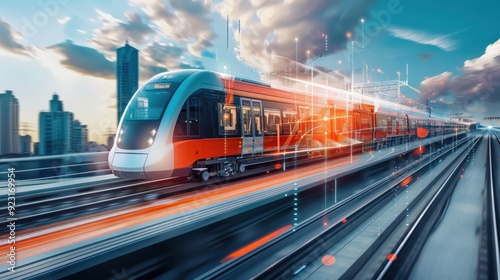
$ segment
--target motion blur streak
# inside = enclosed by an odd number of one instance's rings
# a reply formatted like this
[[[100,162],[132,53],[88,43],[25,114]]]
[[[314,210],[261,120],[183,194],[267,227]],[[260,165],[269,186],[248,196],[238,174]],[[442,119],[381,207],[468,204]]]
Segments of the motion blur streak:
[[[410,176],[408,177],[401,182],[400,186],[404,187],[408,185],[411,181],[412,180],[412,176]]]
[[[221,202],[262,190],[278,185],[311,176],[325,171],[324,166],[312,166],[303,168],[294,172],[282,172],[262,177],[227,185],[227,187],[209,190],[192,192],[187,195],[180,195],[177,197],[169,197],[164,203],[152,205],[145,204],[144,208],[129,212],[119,214],[99,220],[62,229],[56,229],[52,232],[48,232],[46,226],[44,232],[38,236],[24,237],[24,231],[19,234],[20,238],[16,239],[16,249],[18,252],[18,259],[26,258],[32,256],[52,250],[108,234],[162,218],[185,212],[216,203]],[[350,158],[344,158],[328,163],[327,169],[331,169],[350,164]],[[0,251],[7,251],[10,245],[3,241],[0,247]],[[4,262],[7,260],[6,256],[1,256],[0,262]],[[353,161],[359,160],[359,156],[353,156]],[[71,221],[67,221],[66,224],[71,224]]]
[[[292,228],[292,225],[288,225],[286,226],[281,228],[255,241],[235,251],[227,256],[223,259],[222,258],[221,263],[240,257],[258,248],[276,237]]]

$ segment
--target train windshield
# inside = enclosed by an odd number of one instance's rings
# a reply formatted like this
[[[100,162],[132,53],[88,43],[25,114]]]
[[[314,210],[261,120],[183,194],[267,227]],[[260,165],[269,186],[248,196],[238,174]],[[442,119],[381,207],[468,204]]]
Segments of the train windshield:
[[[151,83],[147,84],[135,94],[130,102],[127,110],[124,114],[124,121],[130,121],[155,120],[159,120],[161,117],[165,108],[170,100],[178,85],[175,83],[156,82],[158,83]]]

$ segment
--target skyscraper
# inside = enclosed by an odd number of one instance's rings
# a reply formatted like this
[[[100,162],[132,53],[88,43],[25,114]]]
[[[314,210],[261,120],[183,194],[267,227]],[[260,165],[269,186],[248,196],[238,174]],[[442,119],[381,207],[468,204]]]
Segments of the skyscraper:
[[[80,121],[76,120],[73,122],[72,135],[72,152],[76,152],[78,153],[87,151],[88,134],[88,130],[86,125],[81,124]]]
[[[4,94],[0,94],[0,155],[14,153],[19,153],[20,146],[19,129],[19,103],[17,99],[10,90],[6,90]]]
[[[25,136],[20,136],[20,153],[23,154],[31,154],[32,151],[31,146],[32,139],[30,135],[23,135]]]
[[[138,50],[130,46],[127,41],[123,47],[117,49],[116,75],[117,77],[117,126],[129,101],[135,92],[138,88],[139,72],[138,54]]]
[[[39,142],[34,142],[33,145],[33,152],[35,155],[39,155]]]
[[[71,140],[73,121],[73,113],[63,111],[63,104],[58,95],[54,93],[52,100],[50,100],[50,112],[40,112],[39,119],[39,154],[44,155],[61,154],[71,152]]]

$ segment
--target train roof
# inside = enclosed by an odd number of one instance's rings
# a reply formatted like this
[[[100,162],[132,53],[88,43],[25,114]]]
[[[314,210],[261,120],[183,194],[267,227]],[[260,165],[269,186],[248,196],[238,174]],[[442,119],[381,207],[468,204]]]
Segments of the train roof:
[[[194,73],[201,72],[201,71],[205,71],[207,70],[191,69],[187,69],[185,70],[181,70],[165,72],[160,73],[156,75],[149,79],[146,83],[157,82],[161,82],[164,80],[168,79],[170,81],[182,83],[186,78]]]
[[[154,82],[161,82],[165,79],[172,81],[181,83],[192,74],[202,72],[208,72],[212,73],[220,78],[227,89],[235,91],[239,93],[245,93],[251,97],[256,98],[258,94],[261,98],[265,96],[266,100],[290,100],[291,94],[300,102],[305,102],[309,93],[301,90],[285,88],[275,87],[265,82],[237,76],[211,71],[199,69],[186,69],[159,73],[149,79],[147,83]],[[442,117],[434,116],[429,117],[426,112],[403,105],[384,100],[380,100],[374,97],[364,96],[358,96],[355,98],[361,98],[362,102],[355,101],[354,103],[361,103],[369,106],[373,106],[376,112],[390,114],[405,114],[424,119],[437,119],[450,122],[458,122],[446,119]],[[356,96],[361,94],[331,87],[327,87],[322,85],[312,84],[315,87],[322,88],[335,93],[339,93],[347,96],[350,95]],[[346,102],[346,98],[344,95],[342,98],[330,96],[329,94],[325,94],[317,93],[317,96],[330,100]],[[304,81],[307,85],[309,82]]]

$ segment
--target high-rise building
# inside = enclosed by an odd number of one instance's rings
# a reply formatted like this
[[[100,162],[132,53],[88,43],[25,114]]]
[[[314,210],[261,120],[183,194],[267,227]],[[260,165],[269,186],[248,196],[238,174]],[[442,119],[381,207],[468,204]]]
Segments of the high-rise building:
[[[0,155],[7,154],[15,153],[19,153],[20,146],[19,129],[19,103],[17,99],[10,90],[6,90],[4,94],[0,94]]]
[[[63,104],[58,95],[54,93],[52,100],[50,100],[50,112],[40,112],[39,119],[39,155],[47,155],[67,153],[71,151],[71,141],[73,121],[73,113],[63,111]]]
[[[109,134],[107,138],[107,149],[110,150],[112,149],[114,142],[115,134]]]
[[[88,135],[88,131],[87,126],[80,123],[80,121],[76,120],[73,122],[72,135],[72,152],[85,152],[89,149],[87,149]]]
[[[32,137],[29,135],[23,135],[25,136],[20,136],[20,153],[23,154],[31,154],[32,150],[31,147]]]
[[[123,47],[117,49],[116,71],[117,81],[117,126],[129,101],[135,92],[138,88],[139,74],[138,50],[130,46],[127,41]]]

